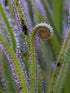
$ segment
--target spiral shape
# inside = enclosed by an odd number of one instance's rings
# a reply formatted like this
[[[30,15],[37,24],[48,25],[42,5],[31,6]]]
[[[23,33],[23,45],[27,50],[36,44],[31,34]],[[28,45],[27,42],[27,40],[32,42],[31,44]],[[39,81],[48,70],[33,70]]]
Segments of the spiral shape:
[[[53,33],[53,29],[52,28],[49,24],[43,23],[41,23],[36,26],[37,29],[36,30],[38,35],[40,39],[46,40],[50,38],[51,37]]]
[[[49,29],[45,27],[41,27],[36,30],[38,30],[38,34],[39,38],[43,39],[44,40],[48,39],[49,38],[51,33],[50,34],[50,29]]]

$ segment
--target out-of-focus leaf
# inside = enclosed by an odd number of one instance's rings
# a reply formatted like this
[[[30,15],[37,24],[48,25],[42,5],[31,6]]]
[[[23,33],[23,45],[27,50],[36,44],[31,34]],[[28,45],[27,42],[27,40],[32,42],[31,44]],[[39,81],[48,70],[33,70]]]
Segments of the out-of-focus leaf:
[[[64,0],[54,0],[54,18],[55,24],[59,32],[60,33],[62,34],[60,34],[62,37],[63,31],[63,10]]]

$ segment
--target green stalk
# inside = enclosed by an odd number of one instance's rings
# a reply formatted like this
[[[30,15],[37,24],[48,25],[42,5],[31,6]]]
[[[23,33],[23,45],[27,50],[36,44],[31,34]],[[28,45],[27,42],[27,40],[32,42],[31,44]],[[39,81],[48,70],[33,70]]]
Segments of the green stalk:
[[[32,1],[30,0],[26,0],[28,3],[28,8],[30,17],[32,24],[33,25],[34,25],[34,21],[32,8]]]
[[[56,58],[58,54],[61,47],[56,37],[55,38],[55,34],[52,38],[51,36],[51,39],[48,40],[48,43],[50,47],[52,53],[53,59],[54,60],[56,60]]]
[[[30,48],[31,46],[30,50],[31,52],[31,56],[30,69],[30,93],[35,93],[36,85],[36,72],[37,74],[36,69],[36,65],[35,52],[35,48],[34,41],[35,43],[34,39],[34,35],[32,35],[31,37],[31,41]]]
[[[47,51],[46,51],[44,43],[41,39],[40,41],[43,49],[43,53],[44,52],[47,63],[47,85],[48,87],[51,76],[51,66],[50,62]]]
[[[14,0],[14,1],[16,5],[19,16],[21,22],[23,20],[25,25],[27,25],[24,13],[22,12],[24,12],[21,7],[20,4],[20,2],[16,0]],[[27,29],[27,31],[28,35],[25,35],[26,40],[28,45],[29,45],[29,33]],[[21,25],[22,25],[22,24],[21,23]]]
[[[34,13],[35,17],[36,24],[38,24],[38,16],[37,9],[36,2],[37,1],[33,0],[34,11],[35,15]]]
[[[28,87],[27,89],[26,79],[23,73],[20,63],[17,58],[10,46],[9,46],[7,41],[5,40],[1,34],[0,35],[0,40],[3,44],[5,47],[7,52],[9,53],[10,57],[11,58],[14,65],[17,76],[20,86],[22,86],[21,93],[24,93],[22,92],[27,93],[28,93]],[[19,74],[20,74],[20,75],[19,76]],[[21,77],[21,78],[20,79],[20,77]],[[24,88],[24,86],[25,86],[25,87]]]
[[[54,0],[54,20],[57,28],[61,34],[62,37],[63,31],[63,22],[62,24],[63,20],[63,8],[64,0]]]
[[[6,88],[8,92],[9,93],[16,93],[17,92],[18,93],[16,85],[11,76],[13,76],[10,74],[12,74],[10,69],[8,68],[10,67],[7,59],[5,53],[4,55],[3,51],[1,51],[1,64],[0,62],[1,66],[2,72],[5,84],[6,84]]]
[[[2,16],[7,28],[11,38],[13,49],[16,53],[16,41],[12,30],[9,22],[7,17],[6,16],[6,15],[2,6],[0,2],[0,11]]]
[[[59,70],[59,75],[58,76],[55,84],[53,90],[54,93],[61,93],[61,89],[65,79],[68,68],[70,61],[70,47],[67,49],[67,53],[64,59],[63,64],[61,67],[60,72]]]
[[[52,87],[53,89],[54,81],[56,81],[56,76],[59,68],[57,66],[58,63],[61,64],[61,61],[64,55],[68,44],[70,39],[70,28],[69,28],[65,41],[62,47],[57,60],[55,68],[53,73],[52,78],[50,82],[49,88],[48,89],[48,93],[51,93]]]
[[[64,84],[64,88],[63,89],[64,93],[69,93],[70,91],[70,70],[69,68],[67,72],[66,75],[67,73],[66,79]],[[69,65],[70,67],[70,64]]]
[[[36,83],[36,75],[37,73],[36,68],[37,62],[36,64],[35,51],[35,36],[34,36],[36,32],[37,32],[43,28],[42,32],[44,29],[46,33],[47,28],[48,29],[50,29],[50,35],[47,39],[51,37],[52,33],[52,29],[48,27],[48,25],[44,23],[42,23],[40,24],[33,29],[31,36],[31,42],[30,40],[31,44],[30,43],[31,47],[30,45],[31,56],[30,69],[30,93],[35,93]],[[43,37],[44,39],[44,36]],[[38,68],[37,69],[38,71]]]
[[[40,71],[39,67],[38,70],[38,93],[42,93],[42,89],[41,82]]]

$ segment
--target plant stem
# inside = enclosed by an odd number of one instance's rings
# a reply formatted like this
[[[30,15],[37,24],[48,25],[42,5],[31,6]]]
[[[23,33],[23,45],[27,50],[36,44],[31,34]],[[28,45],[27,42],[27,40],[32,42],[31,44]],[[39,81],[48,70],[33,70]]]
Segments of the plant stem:
[[[57,65],[59,62],[60,64],[63,57],[67,47],[68,43],[70,39],[70,28],[69,28],[65,41],[63,45],[59,54],[59,56],[57,60],[55,68],[53,73],[52,78],[50,82],[49,88],[48,89],[48,93],[51,93],[51,91],[53,88],[54,83],[56,80],[56,78],[57,72],[59,68],[58,69]]]
[[[0,40],[4,46],[4,47],[6,50],[6,51],[8,54],[13,63],[13,65],[14,65],[17,76],[20,86],[22,86],[21,91],[21,93],[24,93],[22,92],[27,93],[28,93],[28,91],[25,75],[24,77],[23,71],[21,67],[20,63],[17,58],[14,52],[8,44],[8,42],[4,39],[2,35],[0,33]],[[24,88],[24,86],[25,86],[25,87]]]
[[[16,0],[14,0],[14,1],[16,5],[19,16],[21,23],[22,26],[22,19],[24,23],[27,27],[27,23],[25,17],[25,16],[22,9],[20,5],[20,1]],[[27,34],[28,32],[27,36],[26,34],[25,37],[29,48],[29,32],[27,29]]]
[[[53,93],[61,93],[61,91],[65,78],[67,74],[66,75],[70,61],[70,48],[69,46],[66,52],[66,54],[64,58],[63,63],[60,69],[59,74],[56,81],[53,89]],[[65,92],[68,93],[70,92]],[[61,77],[62,77],[62,78],[61,79]]]
[[[33,0],[34,9],[35,17],[36,24],[38,24],[38,18],[37,11],[36,0]]]
[[[40,38],[40,40],[43,50],[47,63],[47,85],[48,87],[51,76],[51,67],[49,58],[46,50],[44,44],[44,43]]]
[[[16,53],[16,41],[12,30],[9,22],[7,18],[3,8],[0,2],[0,11],[2,16],[7,28],[11,38],[13,48]]]

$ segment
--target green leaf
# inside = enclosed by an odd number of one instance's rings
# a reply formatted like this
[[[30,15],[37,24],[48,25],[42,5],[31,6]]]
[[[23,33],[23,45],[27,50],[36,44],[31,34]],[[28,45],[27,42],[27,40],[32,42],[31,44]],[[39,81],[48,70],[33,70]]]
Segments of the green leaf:
[[[55,83],[53,90],[54,93],[61,93],[61,89],[63,85],[66,75],[68,68],[68,66],[70,62],[70,46],[67,50],[67,53],[64,59],[64,61],[59,72],[59,74]]]
[[[8,42],[4,39],[2,35],[0,33],[0,40],[5,47],[7,52],[8,54],[9,52],[10,58],[11,58],[14,65],[17,76],[20,86],[22,86],[22,87],[21,91],[25,93],[28,93],[28,87],[27,89],[26,79],[23,73],[23,71],[21,67],[20,63],[17,58],[14,52],[8,44]],[[20,75],[19,76],[19,74],[20,74]],[[21,77],[21,78],[20,79],[20,77]],[[25,87],[24,88],[24,86],[25,86]]]
[[[12,30],[9,22],[7,17],[6,16],[5,12],[0,2],[0,11],[2,16],[7,28],[10,35],[13,48],[16,53],[16,41]]]
[[[63,8],[64,0],[54,0],[54,19],[56,26],[58,30],[61,34],[60,35],[64,34],[63,33]]]
[[[69,68],[67,74],[66,79],[64,85],[63,91],[65,92],[63,93],[69,93],[70,91],[70,70]],[[70,65],[69,64],[69,66],[70,66]]]
[[[4,78],[4,81],[6,85],[6,90],[7,88],[8,93],[18,93],[16,85],[12,78],[13,78],[12,75],[11,69],[10,68],[9,63],[6,56],[3,52],[2,50],[1,52],[1,61],[0,65],[1,63],[1,68],[3,76],[2,78]]]

